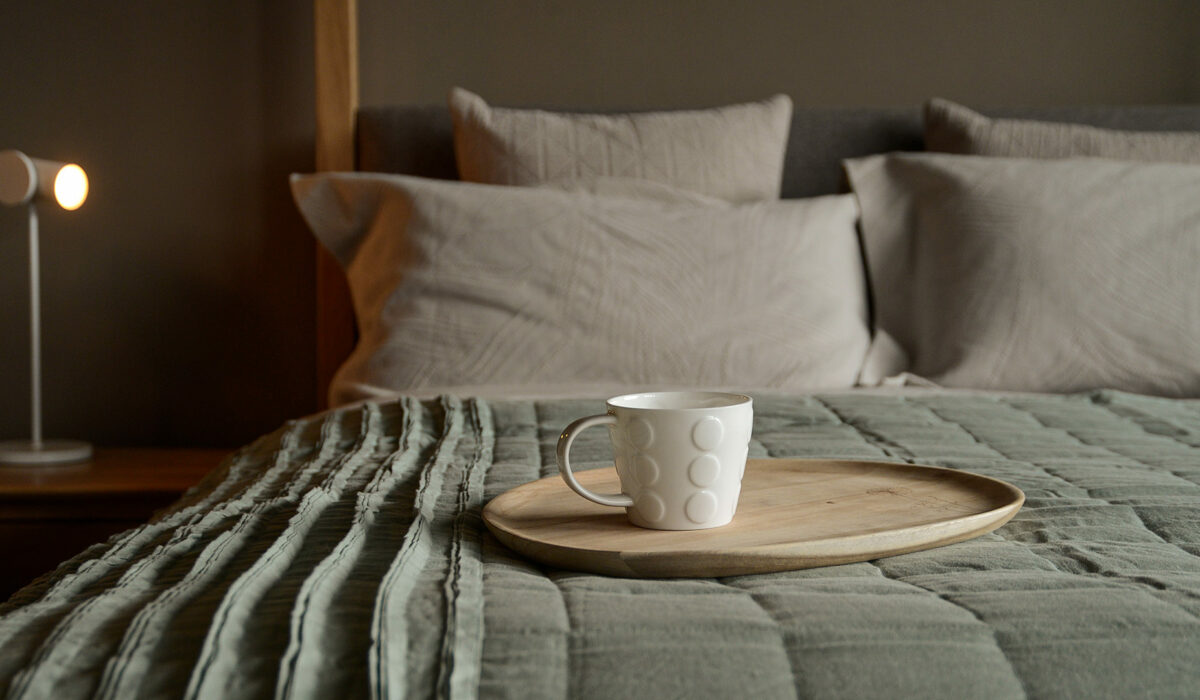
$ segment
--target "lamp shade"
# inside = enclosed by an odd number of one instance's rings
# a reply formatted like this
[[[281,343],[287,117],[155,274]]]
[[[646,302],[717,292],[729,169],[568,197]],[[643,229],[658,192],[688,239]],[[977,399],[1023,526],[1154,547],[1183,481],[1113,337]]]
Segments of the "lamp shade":
[[[15,150],[0,151],[0,204],[11,206],[27,203],[38,196],[54,200],[65,210],[75,210],[84,203],[88,193],[88,180],[86,174],[80,166],[33,158]]]
[[[86,442],[71,440],[43,440],[42,423],[39,233],[37,198],[53,199],[64,209],[73,210],[82,205],[88,194],[88,178],[80,166],[32,158],[16,150],[0,150],[0,204],[11,206],[27,205],[29,245],[30,319],[30,358],[31,440],[8,440],[0,442],[0,464],[32,465],[71,463],[89,459],[93,448]]]

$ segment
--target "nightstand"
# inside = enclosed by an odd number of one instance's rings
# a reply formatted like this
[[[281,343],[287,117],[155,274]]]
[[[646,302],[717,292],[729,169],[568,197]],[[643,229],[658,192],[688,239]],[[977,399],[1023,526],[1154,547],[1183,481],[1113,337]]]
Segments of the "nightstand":
[[[155,511],[168,505],[220,463],[232,450],[211,449],[97,448],[91,461],[72,465],[29,467],[0,466],[0,602],[34,578],[55,568],[58,564],[111,535],[144,523]]]

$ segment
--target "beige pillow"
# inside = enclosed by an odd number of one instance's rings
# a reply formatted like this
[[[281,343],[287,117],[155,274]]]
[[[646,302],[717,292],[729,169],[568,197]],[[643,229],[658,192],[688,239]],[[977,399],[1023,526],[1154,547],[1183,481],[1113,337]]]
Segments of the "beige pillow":
[[[668,197],[663,186],[652,196],[627,196],[628,187],[596,187],[578,190],[503,187],[374,174],[292,176],[294,197],[311,228],[347,269],[361,334],[360,343],[335,378],[332,395],[335,405],[396,390],[423,393],[463,386],[602,386],[635,390],[647,386],[769,388],[795,391],[853,386],[868,343],[863,272],[855,228],[857,209],[850,195],[736,205],[692,194]]]
[[[985,389],[1062,392],[1104,387],[1171,396],[1200,396],[1200,172],[1197,166],[1090,159],[1032,160],[934,154],[895,154],[847,161],[847,169],[862,210],[862,230],[878,328],[896,339],[910,356],[910,371],[944,385]]]
[[[480,183],[510,185],[538,185],[549,181],[608,176],[645,179],[732,201],[778,199],[793,103],[783,94],[764,101],[705,110],[609,114],[577,114],[491,107],[480,97],[460,88],[453,88],[449,101],[454,127],[454,144],[460,179]]]
[[[930,151],[963,154],[1015,157],[1052,158],[1088,156],[1133,160],[1192,163],[1200,163],[1200,132],[1144,132],[1107,129],[1077,124],[990,118],[951,101],[936,98],[927,102],[924,113],[925,147]]]

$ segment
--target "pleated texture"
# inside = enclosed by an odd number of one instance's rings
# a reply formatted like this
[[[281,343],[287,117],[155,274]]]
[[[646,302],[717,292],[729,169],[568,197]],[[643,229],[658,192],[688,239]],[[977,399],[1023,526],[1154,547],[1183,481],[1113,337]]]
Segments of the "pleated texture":
[[[1103,392],[1067,397],[936,393],[757,396],[752,457],[831,456],[916,462],[964,469],[1008,480],[1026,491],[1027,505],[1005,528],[966,543],[858,564],[748,577],[670,580],[618,579],[544,568],[515,556],[487,534],[479,515],[486,500],[520,483],[555,473],[553,444],[567,420],[603,409],[599,400],[485,402],[448,397],[367,405],[292,422],[246,447],[154,521],[89,549],[22,591],[0,610],[0,690],[12,697],[666,697],[1180,697],[1200,688],[1200,402]],[[572,450],[583,469],[611,463],[607,435],[588,430]]]

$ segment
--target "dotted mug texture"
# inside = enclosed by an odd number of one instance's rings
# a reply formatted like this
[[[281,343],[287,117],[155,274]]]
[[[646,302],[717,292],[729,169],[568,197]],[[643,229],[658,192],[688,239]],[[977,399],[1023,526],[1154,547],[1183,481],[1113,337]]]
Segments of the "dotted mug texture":
[[[628,518],[636,525],[655,529],[682,530],[713,528],[729,523],[735,514],[750,441],[753,415],[751,398],[742,395],[711,392],[662,392],[617,397],[608,401],[608,423]],[[581,496],[597,500],[584,489],[572,487]],[[560,468],[567,472],[563,458],[560,453]]]
[[[633,506],[635,522],[650,527],[669,527],[668,516],[682,516],[691,526],[714,527],[728,523],[736,511],[736,503],[748,449],[748,436],[741,450],[726,450],[726,464],[722,465],[721,448],[729,431],[717,416],[705,415],[694,422],[688,431],[691,453],[687,462],[686,473],[687,489],[681,490],[678,480],[671,485],[675,493],[663,494],[655,487],[662,483],[659,465],[654,458],[646,453],[653,445],[653,428],[643,419],[631,419],[627,432],[632,476],[636,483],[637,494]],[[727,481],[737,480],[734,488],[725,487],[725,507],[722,512],[722,499],[713,488],[720,483],[723,470],[727,472]]]

